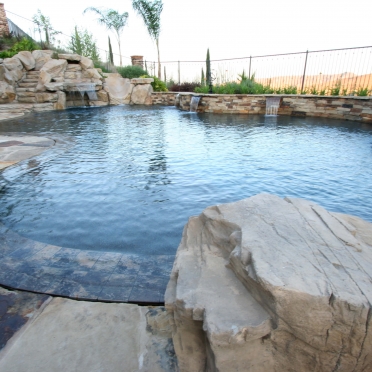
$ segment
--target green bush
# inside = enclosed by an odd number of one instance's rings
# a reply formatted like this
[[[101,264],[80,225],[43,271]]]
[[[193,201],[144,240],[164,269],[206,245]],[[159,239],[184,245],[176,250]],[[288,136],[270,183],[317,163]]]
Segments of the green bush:
[[[368,87],[363,88],[361,87],[359,88],[355,91],[355,94],[358,96],[368,96],[369,91]]]
[[[155,80],[151,83],[151,84],[155,92],[164,92],[168,91],[166,83],[161,80],[155,76],[143,75],[142,74],[141,78],[151,78]]]
[[[0,58],[10,58],[17,54],[18,52],[23,51],[31,51],[39,49],[39,45],[30,39],[29,39],[25,37],[19,41],[14,44],[11,48],[5,51],[0,52]]]
[[[124,78],[132,79],[133,78],[138,78],[144,75],[147,75],[147,71],[145,71],[142,67],[134,65],[127,65],[129,66],[120,67],[116,67],[118,73]]]

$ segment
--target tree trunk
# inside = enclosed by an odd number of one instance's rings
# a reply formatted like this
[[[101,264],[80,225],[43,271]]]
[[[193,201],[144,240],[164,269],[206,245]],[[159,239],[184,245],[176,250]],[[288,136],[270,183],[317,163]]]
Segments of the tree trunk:
[[[159,39],[156,39],[156,43],[158,55],[158,77],[161,81],[161,69],[160,58],[159,43]]]
[[[119,50],[120,58],[120,65],[122,68],[122,58],[121,49],[120,38],[118,41]]]

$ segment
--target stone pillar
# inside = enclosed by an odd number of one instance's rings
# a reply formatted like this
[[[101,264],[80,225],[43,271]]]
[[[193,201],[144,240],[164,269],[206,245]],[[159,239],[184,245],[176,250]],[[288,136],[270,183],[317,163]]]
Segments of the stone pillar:
[[[133,65],[137,65],[143,68],[143,56],[131,56],[132,64]]]
[[[0,3],[0,37],[4,35],[5,34],[9,34],[9,28],[7,19],[4,7],[4,3]]]

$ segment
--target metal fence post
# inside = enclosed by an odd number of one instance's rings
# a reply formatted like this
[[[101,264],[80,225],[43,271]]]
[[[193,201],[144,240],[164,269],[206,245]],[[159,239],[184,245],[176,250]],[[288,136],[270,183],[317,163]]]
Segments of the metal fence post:
[[[249,59],[249,80],[251,77],[251,62],[252,56],[250,56]]]
[[[307,49],[306,54],[304,68],[302,83],[301,90],[300,94],[301,93],[303,92],[303,91],[305,79],[306,73],[307,62],[308,56],[308,51]]]
[[[180,85],[180,61],[178,61],[178,85]]]

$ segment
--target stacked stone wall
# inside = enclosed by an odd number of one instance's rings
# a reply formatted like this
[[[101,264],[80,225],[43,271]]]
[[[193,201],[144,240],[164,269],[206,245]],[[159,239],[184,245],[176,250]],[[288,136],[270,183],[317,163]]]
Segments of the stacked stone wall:
[[[295,95],[282,96],[281,104],[278,110],[278,115],[319,117],[372,123],[372,97],[342,97]],[[265,114],[266,110],[266,96],[262,95],[200,95],[201,97],[197,111],[200,112],[226,114]],[[179,98],[179,106],[181,110],[189,111],[191,99],[195,94],[191,93],[180,93]]]
[[[4,35],[5,34],[9,34],[9,28],[7,19],[3,3],[0,3],[0,37]]]
[[[176,104],[176,97],[178,93],[176,92],[153,92],[152,97],[153,101],[153,105],[158,105],[175,106]]]

